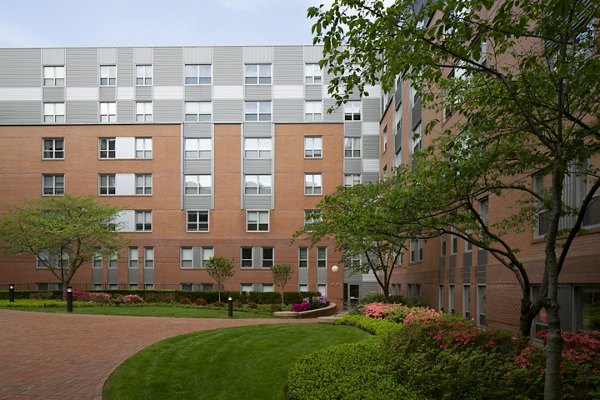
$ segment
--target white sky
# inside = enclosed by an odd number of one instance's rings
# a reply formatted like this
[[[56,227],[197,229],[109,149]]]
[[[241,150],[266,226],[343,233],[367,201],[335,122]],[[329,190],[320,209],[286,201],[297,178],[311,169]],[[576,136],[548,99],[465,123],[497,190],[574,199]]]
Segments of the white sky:
[[[329,1],[323,0],[81,0],[0,0],[0,47],[34,47],[115,46],[205,45],[264,45],[287,44],[312,44],[310,28],[312,24],[306,17],[306,7]]]

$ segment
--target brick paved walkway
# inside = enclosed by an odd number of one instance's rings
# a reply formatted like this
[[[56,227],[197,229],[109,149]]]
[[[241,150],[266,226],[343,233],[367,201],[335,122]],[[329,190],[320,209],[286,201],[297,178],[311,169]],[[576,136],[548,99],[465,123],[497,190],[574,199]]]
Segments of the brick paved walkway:
[[[230,327],[263,324],[316,322],[313,320],[245,319],[207,319],[104,316],[68,314],[57,314],[0,310],[0,399],[20,400],[29,399],[68,400],[101,399],[103,384],[115,368],[132,355],[153,343],[166,338],[194,331]]]

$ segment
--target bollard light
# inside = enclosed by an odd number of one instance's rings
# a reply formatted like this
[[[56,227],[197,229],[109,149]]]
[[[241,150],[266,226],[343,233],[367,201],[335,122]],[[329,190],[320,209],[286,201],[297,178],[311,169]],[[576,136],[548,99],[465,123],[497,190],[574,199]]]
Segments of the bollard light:
[[[13,284],[9,284],[9,302],[14,302],[14,297],[15,285]]]
[[[73,291],[71,286],[68,286],[67,289],[67,311],[69,312],[73,312]]]
[[[233,299],[232,297],[228,297],[228,317],[233,317]]]

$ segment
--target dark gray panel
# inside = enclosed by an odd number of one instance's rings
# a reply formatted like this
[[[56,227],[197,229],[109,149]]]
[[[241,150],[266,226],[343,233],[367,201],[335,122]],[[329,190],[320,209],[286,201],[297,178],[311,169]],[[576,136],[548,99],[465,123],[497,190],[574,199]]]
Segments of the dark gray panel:
[[[178,100],[155,100],[154,103],[154,110],[153,108],[155,122],[181,122],[182,118],[183,108],[182,101]]]
[[[253,264],[254,268],[262,268],[262,249],[259,247],[253,247]]]
[[[463,269],[463,283],[468,284],[471,282],[471,267],[469,266],[464,266]]]
[[[146,284],[153,284],[154,282],[154,269],[152,268],[144,268],[143,271],[143,283]]]
[[[154,57],[153,72],[154,76],[153,83],[156,86],[179,86],[183,85],[183,59],[182,48],[178,47],[161,47],[154,50]]]
[[[397,153],[402,149],[403,145],[402,141],[403,141],[402,129],[400,125],[400,129],[394,136],[394,143],[395,153]]]
[[[331,99],[326,99],[323,101],[324,105],[324,113],[323,118],[324,122],[343,122],[344,118],[343,109],[335,107],[335,101]],[[333,107],[333,112],[329,113],[328,110]]]
[[[477,264],[480,265],[486,265],[488,262],[488,253],[487,251],[482,249],[478,249],[477,252]]]
[[[185,64],[212,64],[212,59],[213,47],[183,47],[183,60]]]
[[[271,100],[272,94],[272,85],[245,85],[245,100],[249,101],[256,100]]]
[[[463,255],[463,265],[464,267],[468,267],[472,265],[472,252],[465,252]]]
[[[99,65],[117,65],[117,48],[111,48],[101,47],[97,49],[97,59]]]
[[[449,284],[454,284],[456,280],[456,272],[457,256],[455,255],[450,255],[449,258],[448,274]]]
[[[411,111],[411,125],[413,130],[421,121],[422,117],[422,112],[420,104],[420,97],[417,95],[415,95],[415,103]]]
[[[375,182],[379,180],[379,174],[375,172],[365,172],[363,173],[362,174],[362,182],[365,183],[371,182]]]
[[[142,65],[152,65],[154,61],[154,49],[149,47],[141,47],[137,48],[127,48],[123,49],[123,48],[119,49],[120,53],[119,54],[119,58],[121,55],[121,50],[125,50],[132,53],[132,64],[135,65],[139,64]]]
[[[135,89],[135,97],[136,101],[152,101],[153,99],[153,88],[150,86],[136,86]]]
[[[273,99],[273,122],[304,122],[304,100],[300,99]]]
[[[210,101],[212,98],[212,85],[196,85],[192,86],[185,86],[185,100],[190,101]]]
[[[321,100],[322,98],[322,86],[320,85],[305,85],[305,99],[308,100]]]
[[[381,117],[380,108],[380,103],[379,99],[373,98],[364,98],[362,101],[362,120],[366,122],[379,122]]]
[[[116,87],[100,87],[99,90],[99,101],[104,102],[112,102],[116,101]]]
[[[192,210],[203,209],[212,209],[212,196],[184,196],[184,208]]]
[[[67,59],[66,68],[66,85],[69,87],[97,87],[99,84],[98,73],[99,69],[99,65],[97,61],[97,50],[94,48],[66,48],[66,55]]]
[[[129,87],[134,86],[134,80],[135,68],[133,52],[133,48],[119,48],[117,56],[118,60],[117,69],[117,82],[118,86],[123,87]],[[148,64],[152,64],[151,60]]]
[[[273,55],[274,51],[272,46],[253,46],[249,47],[243,47],[243,62],[250,64],[262,63],[266,64],[267,63],[271,64],[273,61]]]
[[[215,47],[213,51],[213,84],[218,85],[242,85],[244,74],[242,57],[243,59],[242,47]]]
[[[195,268],[201,268],[202,258],[202,248],[200,247],[193,247],[192,252],[193,250],[192,261],[192,267]]]
[[[571,331],[575,328],[574,323],[575,322],[573,317],[574,313],[574,309],[572,289],[572,285],[559,285],[558,290],[558,302],[560,305],[559,311],[560,323],[561,330],[566,330]]]
[[[241,122],[243,119],[243,100],[213,100],[213,122]]]
[[[301,284],[308,284],[308,268],[298,268],[298,283]]]
[[[128,283],[131,284],[138,284],[138,268],[128,268]]]
[[[133,100],[119,100],[117,103],[117,118],[118,122],[123,123],[130,123],[134,122],[134,109],[135,105]]]
[[[108,283],[111,284],[118,284],[118,268],[108,268]]]
[[[362,161],[359,159],[344,159],[344,173],[349,173],[358,174],[362,173]]]
[[[65,102],[65,91],[64,87],[43,87],[42,93],[44,102]]]
[[[41,86],[42,78],[41,53],[41,49],[0,49],[0,87],[37,87]]]
[[[103,272],[102,268],[92,268],[92,283],[95,284],[102,284],[103,282]]]
[[[351,137],[360,137],[362,132],[362,126],[360,121],[349,121],[344,123],[344,136]]]
[[[272,197],[267,195],[243,195],[243,208],[253,210],[263,210],[272,208]]]
[[[359,289],[359,294],[360,298],[363,298],[367,293],[372,292],[376,292],[381,291],[377,282],[362,282]]]
[[[320,284],[326,284],[327,282],[327,268],[316,268],[317,272],[317,283]]]
[[[184,137],[197,137],[210,138],[212,135],[212,123],[184,123]]]
[[[366,159],[379,159],[379,144],[380,140],[378,136],[369,135],[371,136],[362,136],[362,157]]]
[[[476,267],[477,283],[480,284],[486,284],[487,279],[486,278],[486,265],[479,265]]]
[[[94,123],[98,122],[99,117],[98,110],[98,102],[94,101],[66,101],[66,119],[67,123]]]
[[[439,267],[438,282],[441,284],[443,284],[445,280],[445,269],[446,259],[444,256],[440,256],[439,261]]]
[[[187,174],[211,174],[212,166],[211,168],[212,162],[209,158],[208,160],[185,160],[184,173]]]
[[[262,123],[258,122],[256,123],[248,123],[244,124],[244,137],[272,137],[272,123]]]
[[[244,161],[244,174],[271,174],[272,168],[272,159],[249,159]]]
[[[304,51],[302,46],[278,46],[274,48],[273,84],[294,85],[300,85],[304,84],[304,68],[303,53]]]

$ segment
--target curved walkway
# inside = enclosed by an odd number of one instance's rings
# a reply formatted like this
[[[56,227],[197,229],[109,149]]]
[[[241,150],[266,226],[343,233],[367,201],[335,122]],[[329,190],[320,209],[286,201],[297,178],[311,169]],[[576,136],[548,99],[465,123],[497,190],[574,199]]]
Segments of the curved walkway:
[[[170,337],[195,331],[229,327],[263,324],[298,323],[316,322],[316,319],[290,320],[268,319],[209,319],[111,316],[43,313],[6,310],[0,310],[0,399],[20,400],[29,399],[59,399],[66,400],[101,399],[103,385],[115,368],[132,355],[155,342]]]

